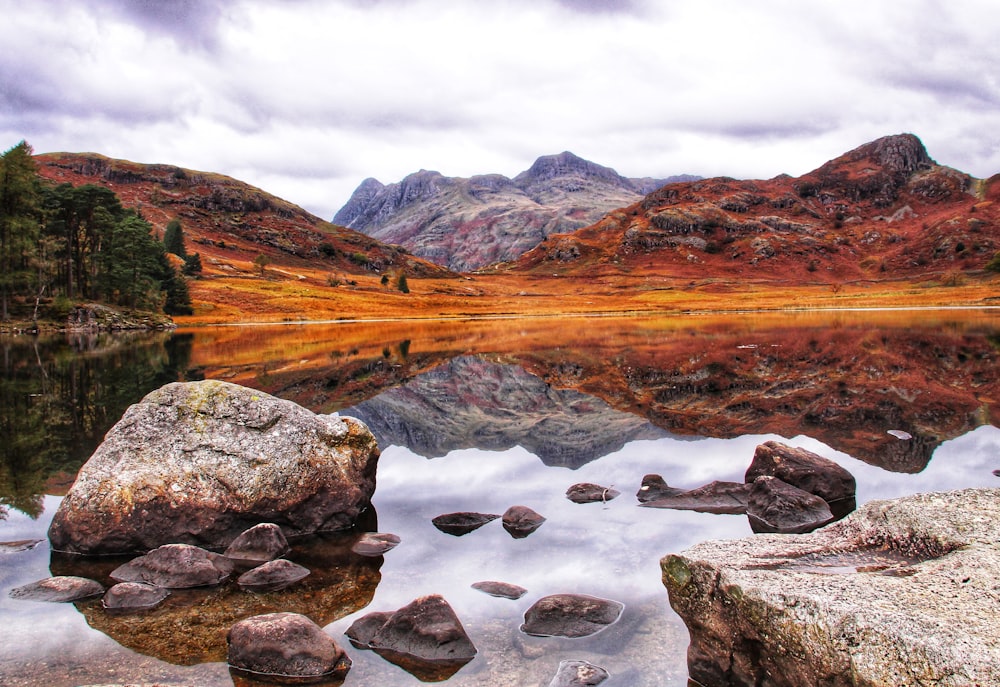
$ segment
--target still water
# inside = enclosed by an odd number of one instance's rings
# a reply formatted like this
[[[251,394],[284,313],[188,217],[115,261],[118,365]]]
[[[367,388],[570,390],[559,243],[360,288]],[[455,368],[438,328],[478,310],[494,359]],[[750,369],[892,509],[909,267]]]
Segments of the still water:
[[[354,663],[344,685],[419,685],[422,681],[376,655],[351,648],[342,634],[355,619],[371,611],[392,611],[425,594],[442,594],[452,605],[478,649],[477,657],[444,682],[449,685],[548,685],[561,659],[587,660],[610,671],[609,686],[686,684],[686,629],[670,609],[658,567],[660,557],[706,539],[752,536],[746,517],[639,508],[635,495],[644,474],[658,473],[674,486],[692,488],[714,480],[741,481],[757,445],[771,439],[807,448],[846,466],[858,480],[858,503],[926,491],[1000,485],[1000,433],[993,412],[1000,395],[1000,312],[925,311],[917,313],[854,313],[640,319],[589,319],[225,327],[144,336],[0,340],[4,373],[0,385],[0,542],[41,539],[35,547],[0,550],[0,611],[6,640],[0,644],[0,683],[7,685],[84,685],[128,682],[233,685],[225,660],[225,632],[238,618],[278,609],[308,614],[345,646]],[[367,422],[382,447],[371,528],[400,535],[403,543],[379,559],[365,559],[349,552],[353,533],[300,540],[289,557],[314,570],[304,583],[283,592],[253,596],[230,586],[175,595],[167,606],[145,615],[107,616],[97,603],[49,604],[8,599],[8,590],[54,573],[79,573],[101,579],[116,563],[67,561],[50,553],[44,533],[75,472],[130,403],[167,381],[222,378],[295,401],[317,412],[351,414]],[[531,637],[518,631],[526,608],[543,595],[570,591],[624,602],[622,619],[597,635],[581,639]],[[459,511],[502,513],[511,505],[529,505],[547,521],[525,539],[514,539],[495,521],[461,538],[441,533],[430,522],[437,515]],[[623,492],[608,503],[574,504],[564,497],[568,486],[591,481]],[[519,601],[490,597],[470,587],[483,579],[510,582],[529,589]]]

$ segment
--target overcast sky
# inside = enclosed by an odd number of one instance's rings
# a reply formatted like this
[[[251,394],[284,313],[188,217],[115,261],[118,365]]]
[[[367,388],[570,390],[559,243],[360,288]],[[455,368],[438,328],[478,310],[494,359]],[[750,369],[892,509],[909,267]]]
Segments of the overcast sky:
[[[664,176],[682,173],[758,178],[805,173],[839,154],[884,135],[909,131],[920,136],[934,159],[980,177],[1000,173],[1000,10],[993,0],[491,0],[0,0],[0,146],[5,150],[25,138],[38,152],[93,151],[113,157],[223,173],[247,181],[329,219],[366,176],[390,183],[424,167],[455,177],[495,171],[513,177],[539,156],[568,150],[629,176]]]

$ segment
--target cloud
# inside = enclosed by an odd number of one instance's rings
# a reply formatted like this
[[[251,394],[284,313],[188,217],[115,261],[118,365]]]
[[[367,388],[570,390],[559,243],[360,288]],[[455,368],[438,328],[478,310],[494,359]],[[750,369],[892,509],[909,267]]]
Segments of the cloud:
[[[845,0],[839,3],[797,3],[782,0],[656,3],[649,0],[500,0],[490,3],[455,3],[442,0],[287,0],[184,0],[169,3],[126,0],[55,0],[46,4],[0,0],[0,135],[11,144],[25,137],[39,150],[90,150],[146,162],[161,162],[231,174],[330,218],[366,176],[389,183],[423,167],[456,177],[496,171],[512,177],[541,155],[568,150],[630,176],[662,176],[679,173],[757,177],[803,173],[858,145],[886,134],[911,131],[921,136],[935,158],[981,177],[1000,170],[1000,149],[993,121],[1000,96],[995,67],[1000,61],[1000,17],[982,0],[961,4],[922,0],[906,12],[887,0]]]

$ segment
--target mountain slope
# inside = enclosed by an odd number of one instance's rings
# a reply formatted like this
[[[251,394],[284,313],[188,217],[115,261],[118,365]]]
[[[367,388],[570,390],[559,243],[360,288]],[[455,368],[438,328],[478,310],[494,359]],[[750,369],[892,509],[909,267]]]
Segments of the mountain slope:
[[[768,180],[752,181],[718,178],[669,185],[575,233],[553,236],[503,269],[568,275],[633,274],[669,274],[676,277],[818,283],[980,270],[1000,247],[1000,185],[936,164],[915,135],[904,134],[881,138],[849,152],[796,179],[784,175]]]
[[[335,223],[350,227],[383,241],[404,246],[415,254],[458,271],[470,271],[494,262],[512,259],[536,245],[549,234],[575,230],[595,222],[607,212],[639,200],[647,190],[684,177],[665,179],[627,179],[613,170],[582,159],[567,151],[557,155],[540,157],[530,168],[511,179],[499,174],[480,175],[469,178],[446,177],[437,172],[424,170],[411,174],[398,183],[384,185],[374,179],[366,179],[333,219]]]
[[[388,246],[358,232],[328,223],[297,206],[240,181],[222,175],[188,170],[169,165],[137,163],[113,159],[93,153],[49,153],[36,156],[41,176],[55,183],[96,184],[111,188],[127,207],[136,207],[161,235],[170,219],[181,220],[189,253],[199,252],[206,269],[230,267],[235,263],[248,263],[263,253],[274,265],[309,266],[323,270],[358,274],[397,269],[414,276],[446,276],[448,272],[438,266],[412,256],[395,246]]]

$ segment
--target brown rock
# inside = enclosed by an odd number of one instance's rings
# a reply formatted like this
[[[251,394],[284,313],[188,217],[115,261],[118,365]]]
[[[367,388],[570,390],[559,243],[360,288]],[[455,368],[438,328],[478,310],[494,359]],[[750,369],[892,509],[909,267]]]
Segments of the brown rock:
[[[235,624],[228,633],[228,662],[232,669],[248,672],[255,676],[264,676],[273,681],[294,683],[306,679],[343,678],[350,669],[351,661],[341,647],[315,623],[305,616],[293,613],[273,613],[249,618]]]
[[[579,594],[557,594],[544,597],[533,604],[525,613],[521,631],[529,635],[544,636],[582,637],[596,633],[618,620],[624,608],[620,602]]]
[[[543,524],[546,519],[535,511],[525,506],[510,506],[502,517],[502,525],[513,538],[524,538],[536,530]]]

